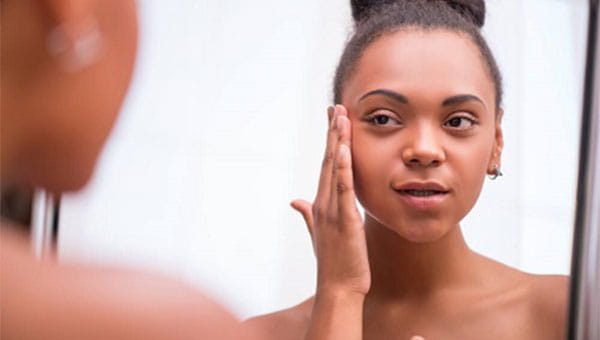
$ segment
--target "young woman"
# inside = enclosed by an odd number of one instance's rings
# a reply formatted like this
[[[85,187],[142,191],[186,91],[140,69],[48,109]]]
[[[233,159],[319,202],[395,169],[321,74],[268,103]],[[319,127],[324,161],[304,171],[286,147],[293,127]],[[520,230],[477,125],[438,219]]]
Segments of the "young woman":
[[[316,296],[293,308],[248,321],[270,328],[274,339],[407,339],[418,333],[429,340],[470,339],[562,339],[565,328],[568,278],[564,277],[530,275],[491,260],[469,249],[461,233],[460,222],[475,204],[486,176],[499,177],[503,144],[501,124],[503,113],[501,76],[492,54],[480,32],[485,16],[485,3],[481,0],[418,0],[368,1],[352,0],[353,15],[356,21],[355,32],[344,50],[334,81],[335,108],[329,110],[330,126],[318,192],[313,204],[299,200],[291,203],[304,217],[311,233],[318,264]],[[358,214],[355,197],[365,209],[364,219]]]
[[[57,192],[78,190],[87,182],[94,169],[97,157],[111,129],[126,93],[134,63],[137,40],[136,6],[134,0],[0,0],[1,26],[1,155],[2,185],[34,186]],[[38,262],[31,256],[27,237],[7,221],[1,220],[1,268],[0,339],[255,339],[255,331],[241,327],[232,315],[191,288],[168,279],[142,273],[114,269],[82,266],[61,266],[51,261]]]

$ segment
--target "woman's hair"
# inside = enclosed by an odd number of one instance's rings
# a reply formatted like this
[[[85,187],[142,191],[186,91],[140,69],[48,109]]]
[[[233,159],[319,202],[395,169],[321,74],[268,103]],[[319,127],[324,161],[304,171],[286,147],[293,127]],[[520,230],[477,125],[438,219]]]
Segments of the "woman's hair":
[[[485,0],[351,0],[352,12],[355,23],[355,31],[346,45],[337,68],[334,81],[334,103],[341,103],[341,96],[344,84],[354,71],[357,63],[367,47],[379,37],[406,28],[415,28],[425,30],[443,29],[467,35],[477,46],[486,64],[495,88],[495,99],[496,109],[500,108],[502,101],[502,77],[491,51],[480,31],[485,21]]]

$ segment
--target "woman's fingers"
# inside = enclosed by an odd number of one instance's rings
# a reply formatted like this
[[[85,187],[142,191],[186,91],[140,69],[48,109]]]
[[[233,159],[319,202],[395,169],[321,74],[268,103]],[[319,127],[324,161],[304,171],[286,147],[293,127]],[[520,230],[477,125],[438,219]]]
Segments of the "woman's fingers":
[[[352,165],[350,148],[345,144],[340,144],[337,168],[337,179],[336,196],[338,196],[338,214],[342,222],[342,226],[363,226],[359,223],[355,223],[361,220],[360,219],[356,206],[354,187],[352,169]]]
[[[344,106],[339,105],[337,121],[338,125],[338,142],[335,162],[332,175],[330,205],[332,209],[338,216],[342,211],[342,205],[351,202],[348,206],[346,210],[354,210],[353,184],[352,175],[350,151],[350,146],[351,124]],[[350,199],[346,199],[342,202],[340,200],[342,193],[345,196],[351,195]],[[341,152],[345,154],[342,156]]]
[[[331,124],[332,119],[335,111],[335,107],[329,106],[327,110],[328,118],[328,126],[332,125]]]
[[[351,134],[350,125],[350,121],[348,115],[347,109],[342,105],[336,105],[337,109],[338,115],[345,117],[344,118],[348,123],[346,127],[346,129],[343,129],[342,134],[340,138],[341,143],[346,143],[350,145]]]
[[[329,197],[329,205],[332,210],[332,212],[337,213],[338,199],[337,191],[338,179],[339,154],[341,143],[341,139],[347,123],[347,119],[341,115],[336,116],[336,124],[338,132],[336,148],[335,157],[333,161],[333,165],[331,171],[331,179],[329,185],[330,196]]]
[[[332,110],[328,110],[328,115],[331,111],[332,119],[331,117],[327,138],[327,143],[321,171],[317,196],[315,200],[315,204],[322,202],[329,202],[331,192],[330,194],[331,176],[337,149],[338,138],[337,120],[336,118],[337,114],[337,107]]]
[[[296,199],[290,203],[291,207],[302,215],[312,239],[314,231],[313,226],[314,228],[314,223],[312,209],[312,203],[301,199]]]

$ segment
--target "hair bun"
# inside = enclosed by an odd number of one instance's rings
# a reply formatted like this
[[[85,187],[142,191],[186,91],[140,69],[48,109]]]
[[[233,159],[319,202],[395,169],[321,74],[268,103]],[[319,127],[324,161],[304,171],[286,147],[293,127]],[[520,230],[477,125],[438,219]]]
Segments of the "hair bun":
[[[480,28],[484,26],[485,20],[486,9],[484,0],[445,0],[452,8],[458,11]]]
[[[486,9],[484,0],[420,0],[426,2],[444,2],[454,9],[462,14],[466,18],[475,24],[476,26],[480,27],[484,26]],[[352,15],[355,22],[359,22],[369,17],[371,12],[381,6],[397,2],[402,2],[417,1],[415,0],[351,0]]]
[[[360,22],[368,17],[370,12],[376,8],[381,6],[397,2],[397,0],[351,0],[352,15],[355,22]]]

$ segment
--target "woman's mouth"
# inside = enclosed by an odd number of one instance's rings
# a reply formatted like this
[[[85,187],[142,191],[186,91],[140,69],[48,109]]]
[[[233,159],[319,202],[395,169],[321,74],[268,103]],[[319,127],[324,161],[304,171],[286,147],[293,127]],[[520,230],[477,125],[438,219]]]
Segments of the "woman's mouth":
[[[394,189],[399,195],[402,202],[412,209],[421,210],[429,210],[438,208],[442,203],[450,191],[442,185],[434,182],[419,183],[413,182],[402,185],[395,186]]]
[[[441,191],[425,190],[401,190],[401,193],[404,193],[409,195],[421,197],[425,197],[435,195],[443,193]]]

